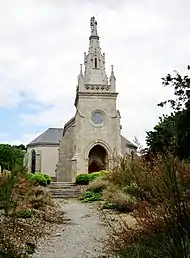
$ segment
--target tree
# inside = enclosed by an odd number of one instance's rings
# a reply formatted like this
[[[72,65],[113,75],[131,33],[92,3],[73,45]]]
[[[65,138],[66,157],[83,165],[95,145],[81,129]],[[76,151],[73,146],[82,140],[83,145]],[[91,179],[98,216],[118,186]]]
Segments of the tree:
[[[174,77],[169,74],[164,78],[162,78],[162,84],[165,86],[169,86],[174,89],[174,93],[175,99],[171,99],[160,103],[157,105],[162,107],[169,103],[172,110],[172,113],[168,116],[164,116],[160,118],[158,124],[154,127],[153,131],[147,132],[146,142],[149,148],[149,152],[154,154],[159,153],[172,152],[176,155],[181,159],[189,159],[190,157],[190,103],[190,79],[188,75],[182,76],[177,72],[175,70]],[[188,70],[190,70],[190,66],[188,66]]]
[[[171,74],[169,74],[165,77],[162,78],[162,83],[164,86],[168,86],[173,87],[174,91],[174,96],[177,98],[175,99],[171,99],[160,103],[157,105],[162,107],[168,103],[169,103],[171,107],[174,112],[175,113],[182,110],[190,108],[190,79],[188,75],[182,76],[176,71],[174,71],[174,76],[171,76]],[[190,70],[190,66],[188,64],[187,69],[188,70]]]
[[[25,145],[16,146],[12,146],[8,144],[0,144],[0,163],[1,169],[3,169],[12,170],[15,166],[16,165],[23,165],[24,156],[25,154],[25,150],[23,150],[23,146]]]

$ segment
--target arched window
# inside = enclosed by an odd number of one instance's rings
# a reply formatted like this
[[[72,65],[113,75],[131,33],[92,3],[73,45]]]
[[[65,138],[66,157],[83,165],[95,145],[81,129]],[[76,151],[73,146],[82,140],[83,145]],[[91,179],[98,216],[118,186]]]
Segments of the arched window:
[[[34,173],[35,173],[36,169],[36,154],[35,150],[32,150],[31,164],[31,172]]]
[[[94,63],[94,67],[97,68],[97,58],[95,56]]]
[[[134,158],[134,151],[132,150],[131,153],[131,157],[133,161]]]

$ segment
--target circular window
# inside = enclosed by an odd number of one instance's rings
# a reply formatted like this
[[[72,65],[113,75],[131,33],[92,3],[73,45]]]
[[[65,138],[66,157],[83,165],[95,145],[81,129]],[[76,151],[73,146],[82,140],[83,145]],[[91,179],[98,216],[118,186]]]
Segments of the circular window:
[[[100,111],[94,111],[92,114],[92,122],[95,124],[99,125],[103,123],[104,121],[104,117],[102,112]]]

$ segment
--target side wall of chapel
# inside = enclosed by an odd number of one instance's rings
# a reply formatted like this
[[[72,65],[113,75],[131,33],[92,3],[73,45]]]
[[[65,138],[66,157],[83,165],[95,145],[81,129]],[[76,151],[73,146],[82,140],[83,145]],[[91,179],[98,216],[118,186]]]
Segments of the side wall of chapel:
[[[74,125],[72,125],[66,129],[64,135],[61,140],[60,142],[59,155],[59,160],[57,166],[57,173],[56,171],[57,177],[57,181],[62,182],[69,182],[73,181],[72,170],[72,161],[71,161],[74,155],[74,149],[75,129]]]

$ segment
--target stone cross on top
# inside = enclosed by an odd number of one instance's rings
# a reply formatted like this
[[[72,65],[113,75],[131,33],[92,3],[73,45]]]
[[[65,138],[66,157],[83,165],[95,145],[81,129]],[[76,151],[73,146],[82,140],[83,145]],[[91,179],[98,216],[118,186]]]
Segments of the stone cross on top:
[[[97,36],[98,35],[97,32],[97,20],[96,22],[94,15],[93,18],[92,16],[90,20],[91,32],[92,37],[93,36]]]

